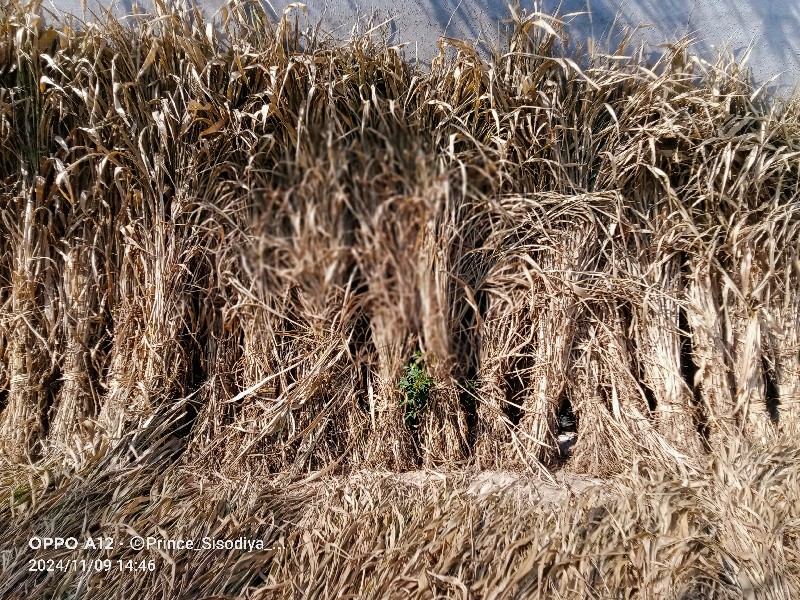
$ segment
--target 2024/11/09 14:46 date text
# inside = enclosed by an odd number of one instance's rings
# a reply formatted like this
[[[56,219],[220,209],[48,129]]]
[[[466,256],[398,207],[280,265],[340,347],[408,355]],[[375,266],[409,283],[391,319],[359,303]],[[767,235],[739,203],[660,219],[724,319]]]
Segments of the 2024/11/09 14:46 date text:
[[[63,559],[30,559],[28,571],[40,572],[69,571],[79,571],[83,572],[90,571],[154,571],[157,566],[154,559],[144,560],[78,559],[67,560]]]

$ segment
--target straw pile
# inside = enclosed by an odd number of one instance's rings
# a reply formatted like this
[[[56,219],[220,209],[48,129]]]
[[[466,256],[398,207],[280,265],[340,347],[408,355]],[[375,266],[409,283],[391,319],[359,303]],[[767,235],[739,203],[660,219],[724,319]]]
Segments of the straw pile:
[[[215,527],[224,504],[229,531],[262,536],[285,549],[207,570],[202,554],[171,558],[170,597],[292,597],[310,595],[509,597],[733,598],[767,589],[776,598],[800,594],[797,566],[797,442],[800,425],[800,106],[753,88],[746,70],[723,57],[710,64],[679,43],[652,64],[624,43],[612,53],[569,48],[562,21],[548,15],[515,13],[508,48],[486,60],[465,42],[444,39],[429,71],[404,62],[401,50],[366,34],[342,46],[299,24],[291,11],[277,22],[256,4],[228,3],[217,23],[206,22],[197,10],[158,3],[155,16],[85,25],[47,22],[38,4],[0,6],[0,447],[4,526],[26,535],[54,519],[76,531],[125,515],[129,527],[146,529],[159,521],[186,532]],[[618,480],[556,512],[499,495],[470,501],[456,485],[410,493],[376,482],[326,493],[297,482],[357,471],[459,470],[467,466],[550,476],[555,467]],[[146,597],[155,581],[23,576],[8,577],[2,596],[73,595],[89,586],[116,597]],[[21,546],[3,542],[3,570],[17,574],[25,558]],[[556,441],[573,413],[578,439],[568,455]],[[198,491],[185,469],[216,483]]]

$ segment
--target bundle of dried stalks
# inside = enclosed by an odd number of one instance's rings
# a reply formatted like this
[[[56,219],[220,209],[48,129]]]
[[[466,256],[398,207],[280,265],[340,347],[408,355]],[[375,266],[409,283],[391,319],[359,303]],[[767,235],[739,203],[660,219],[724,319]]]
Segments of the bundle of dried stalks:
[[[186,7],[158,5],[156,14],[77,29],[14,2],[0,8],[0,194],[0,438],[11,463],[66,458],[76,470],[180,398],[191,397],[173,433],[189,459],[234,478],[240,473],[347,471],[365,464],[400,471],[417,466],[452,468],[468,459],[485,466],[541,469],[563,463],[556,444],[560,415],[570,403],[579,417],[575,469],[618,473],[638,461],[673,472],[696,470],[709,450],[741,435],[759,443],[775,443],[798,431],[798,225],[800,112],[795,104],[770,101],[733,62],[706,63],[680,43],[653,64],[623,43],[615,54],[571,52],[563,22],[547,15],[514,13],[509,50],[485,61],[471,45],[448,39],[429,72],[405,63],[399,49],[365,35],[340,46],[284,15],[277,23],[258,5],[232,3],[213,24]],[[399,379],[417,359],[428,386],[411,416]]]

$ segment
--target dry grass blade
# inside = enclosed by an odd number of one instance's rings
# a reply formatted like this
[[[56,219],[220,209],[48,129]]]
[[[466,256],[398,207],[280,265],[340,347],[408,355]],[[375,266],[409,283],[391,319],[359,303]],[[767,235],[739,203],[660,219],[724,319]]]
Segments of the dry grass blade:
[[[514,7],[507,49],[488,60],[466,41],[444,39],[429,71],[408,63],[380,24],[342,44],[301,23],[296,5],[277,20],[258,2],[229,2],[212,22],[186,3],[156,3],[155,14],[76,26],[46,19],[39,2],[0,5],[0,517],[1,597],[194,598],[396,597],[521,598],[793,598],[800,595],[798,432],[800,428],[800,102],[772,100],[734,61],[693,58],[688,41],[677,44],[652,63],[624,43],[615,54],[572,48],[564,20]],[[244,537],[264,542],[251,552],[161,550],[147,555],[159,568],[142,573],[28,572],[32,535],[128,535],[134,533],[166,537]],[[32,553],[37,560],[76,558],[77,553],[49,548]],[[102,555],[111,561],[140,556],[121,546]],[[598,489],[573,494],[589,477],[604,477]]]

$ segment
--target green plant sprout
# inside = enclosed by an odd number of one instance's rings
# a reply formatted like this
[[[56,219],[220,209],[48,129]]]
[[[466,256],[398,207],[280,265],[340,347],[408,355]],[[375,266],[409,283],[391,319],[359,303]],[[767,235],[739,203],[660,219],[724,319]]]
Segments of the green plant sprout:
[[[430,388],[434,381],[425,371],[425,367],[422,352],[416,351],[410,363],[404,367],[404,374],[399,383],[399,387],[404,395],[401,404],[405,411],[405,420],[417,421],[427,404]]]

